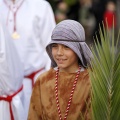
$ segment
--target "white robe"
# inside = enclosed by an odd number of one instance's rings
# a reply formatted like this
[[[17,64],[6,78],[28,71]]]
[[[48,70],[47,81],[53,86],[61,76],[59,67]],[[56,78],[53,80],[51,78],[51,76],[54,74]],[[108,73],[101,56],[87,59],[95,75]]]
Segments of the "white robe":
[[[8,97],[6,96],[11,95],[18,91],[21,87],[23,83],[23,64],[21,62],[17,52],[10,35],[8,33],[2,20],[0,18],[0,97]],[[20,92],[13,97],[12,102],[11,102],[14,119],[15,120],[25,120],[25,117],[23,103],[23,90],[20,91]],[[2,100],[0,100],[0,120],[11,120],[10,114],[9,103],[9,102]]]
[[[9,31],[12,36],[14,24],[14,17],[13,13],[15,12],[19,5],[21,5],[17,11],[16,16],[16,28],[17,32],[20,36],[20,38],[16,40],[13,40],[17,49],[21,59],[24,64],[24,74],[25,76],[30,74],[44,67],[45,67],[45,70],[48,70],[50,67],[51,62],[47,54],[45,49],[46,45],[50,42],[51,38],[51,34],[56,24],[55,22],[54,15],[52,9],[50,5],[47,1],[44,0],[16,0],[15,4],[12,3],[12,0],[1,0],[0,3],[0,11],[4,11],[4,13],[3,17],[5,21]],[[24,82],[24,88],[26,99],[25,103],[26,113],[26,117],[28,111],[29,103],[32,89],[31,82],[29,79],[25,79]],[[6,1],[7,5],[6,5],[4,1]]]

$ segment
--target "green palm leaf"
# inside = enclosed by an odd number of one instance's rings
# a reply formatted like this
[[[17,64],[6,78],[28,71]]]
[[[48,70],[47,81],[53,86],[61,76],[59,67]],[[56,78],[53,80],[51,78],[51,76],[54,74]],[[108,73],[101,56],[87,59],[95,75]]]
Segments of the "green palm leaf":
[[[100,31],[101,45],[98,41],[97,35],[96,38],[95,38],[97,42],[95,42],[95,46],[92,49],[93,56],[94,56],[91,65],[92,63],[92,71],[90,71],[90,75],[92,88],[92,99],[91,103],[92,109],[92,120],[120,120],[120,79],[120,59],[119,40],[119,33],[118,36],[117,41],[115,40],[114,33],[114,28],[111,34],[108,29],[106,30],[103,24],[103,31],[100,27]]]

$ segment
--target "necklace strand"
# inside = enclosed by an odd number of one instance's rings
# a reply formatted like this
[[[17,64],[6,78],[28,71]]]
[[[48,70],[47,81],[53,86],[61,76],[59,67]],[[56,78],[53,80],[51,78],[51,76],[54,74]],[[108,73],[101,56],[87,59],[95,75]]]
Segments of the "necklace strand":
[[[16,16],[19,9],[22,5],[24,1],[25,0],[22,0],[22,1],[18,7],[17,6],[16,11],[13,11],[10,5],[8,5],[6,0],[4,0],[5,5],[9,8],[9,12],[10,10],[13,14],[14,19],[14,23],[13,32],[16,32],[17,28],[16,27]],[[8,15],[7,17],[7,26],[8,24]]]
[[[79,65],[79,68],[74,81],[72,89],[70,95],[69,99],[65,113],[64,118],[64,120],[68,119],[67,118],[70,107],[73,96],[74,92],[78,79],[80,72],[81,67]],[[58,79],[59,67],[56,71],[55,84],[55,91],[56,101],[57,107],[59,118],[61,120],[62,120],[62,117],[60,107],[58,96]]]

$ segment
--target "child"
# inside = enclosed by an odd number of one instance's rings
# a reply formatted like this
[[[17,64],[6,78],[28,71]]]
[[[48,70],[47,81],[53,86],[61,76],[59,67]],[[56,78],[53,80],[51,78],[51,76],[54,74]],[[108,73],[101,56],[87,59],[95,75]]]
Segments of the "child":
[[[64,1],[59,1],[58,6],[57,4],[57,8],[55,12],[55,18],[57,23],[58,23],[63,20],[67,19],[68,6],[66,2]]]
[[[83,28],[79,22],[72,20],[65,20],[61,22],[57,24],[57,25],[53,31],[52,36],[52,41],[47,45],[46,49],[49,56],[52,62],[51,66],[53,67],[48,71],[44,73],[40,76],[39,77],[35,84],[31,98],[30,106],[29,111],[28,120],[67,120],[81,120],[83,116],[84,120],[90,120],[89,112],[90,94],[90,83],[89,76],[87,68],[90,64],[90,59],[91,61],[92,54],[89,48],[85,42],[85,33]]]
[[[116,6],[114,2],[112,1],[108,1],[107,5],[106,6],[106,10],[103,17],[104,21],[104,22],[107,28],[106,21],[108,25],[108,28],[111,32],[113,28],[113,23],[115,28],[116,26]]]
[[[116,16],[116,6],[114,2],[112,1],[108,1],[106,6],[106,10],[103,17],[104,22],[105,26],[105,28],[109,30],[110,37],[110,41],[112,45],[112,35],[114,28],[116,28],[117,23],[116,25],[117,22],[116,19],[117,21]],[[117,32],[116,30],[115,32]]]

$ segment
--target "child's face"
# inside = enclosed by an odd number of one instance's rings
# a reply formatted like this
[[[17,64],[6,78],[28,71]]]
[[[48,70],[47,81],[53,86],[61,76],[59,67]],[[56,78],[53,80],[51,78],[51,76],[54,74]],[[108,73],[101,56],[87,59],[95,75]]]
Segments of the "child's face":
[[[115,5],[114,2],[110,1],[111,2],[108,2],[107,6],[107,10],[111,11],[115,11],[116,7],[115,9]]]
[[[78,57],[74,52],[73,50],[72,50],[68,47],[64,45],[60,44],[52,44],[52,54],[55,61],[57,65],[61,71],[71,72],[75,72],[78,68],[78,64],[79,66],[78,61]]]

